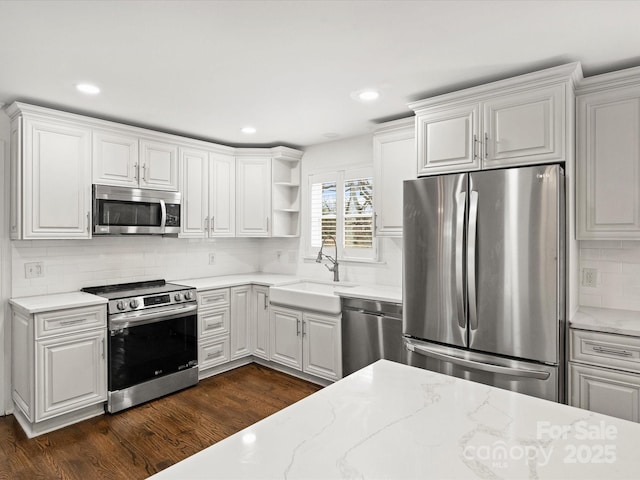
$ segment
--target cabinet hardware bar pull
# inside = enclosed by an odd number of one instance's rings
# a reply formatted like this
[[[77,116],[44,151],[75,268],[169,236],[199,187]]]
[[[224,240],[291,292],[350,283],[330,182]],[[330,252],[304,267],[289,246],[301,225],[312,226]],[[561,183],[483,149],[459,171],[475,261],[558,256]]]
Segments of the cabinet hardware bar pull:
[[[215,216],[212,216],[211,222],[210,225],[210,233],[212,236],[215,230]]]
[[[304,337],[306,335],[305,328],[305,323],[307,323],[303,321],[302,324],[302,336]]]
[[[373,231],[375,235],[377,232],[378,227],[377,222],[377,218],[378,214],[376,213],[374,213],[373,224]]]
[[[147,171],[146,164],[144,164],[142,165],[143,171],[142,180],[145,180],[143,181],[148,182],[147,177]]]
[[[296,328],[297,328],[296,332],[296,336],[299,336],[300,334],[300,320],[297,320],[296,323]]]
[[[87,212],[87,225],[86,230],[87,228],[87,233],[90,233],[90,212]]]
[[[266,231],[268,234],[269,230],[269,217],[266,217]]]
[[[204,222],[205,225],[204,226],[206,232],[208,233],[209,229],[209,217],[205,217]]]
[[[485,137],[484,152],[484,156],[486,160],[488,157],[488,146],[489,148],[488,140],[489,142],[489,137],[487,132],[486,131],[484,135]]]
[[[86,321],[85,317],[81,319],[71,320],[61,321],[58,323],[62,326],[65,326],[75,324],[82,323]]]
[[[473,158],[476,159],[478,158],[477,149],[477,147],[478,139],[476,134],[474,134],[473,139]]]
[[[216,353],[208,353],[206,359],[214,358],[216,355]]]
[[[266,295],[264,295],[264,309],[266,310],[268,307],[268,296]]]
[[[593,346],[593,350],[599,353],[609,354],[614,355],[629,357],[633,355],[633,353],[628,351],[624,350],[611,349],[598,346]]]
[[[136,181],[137,183],[139,180],[139,165],[140,164],[136,163],[134,165],[134,178]]]
[[[102,358],[104,359],[105,357],[105,339],[103,336],[101,343],[102,348],[101,353]]]

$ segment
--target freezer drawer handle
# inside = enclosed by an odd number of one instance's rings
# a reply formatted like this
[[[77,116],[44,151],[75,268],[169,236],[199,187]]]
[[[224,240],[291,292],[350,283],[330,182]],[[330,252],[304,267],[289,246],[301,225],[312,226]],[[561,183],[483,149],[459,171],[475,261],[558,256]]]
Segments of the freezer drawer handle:
[[[506,367],[490,364],[483,363],[448,355],[435,351],[423,346],[407,343],[406,348],[413,352],[468,368],[483,371],[499,374],[512,376],[532,378],[543,380],[549,379],[550,374],[549,372],[510,367]]]

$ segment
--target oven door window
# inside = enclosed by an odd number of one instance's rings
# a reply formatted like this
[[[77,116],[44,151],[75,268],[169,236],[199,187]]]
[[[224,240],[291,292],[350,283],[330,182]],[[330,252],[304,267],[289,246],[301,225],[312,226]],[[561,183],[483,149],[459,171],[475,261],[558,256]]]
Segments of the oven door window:
[[[142,382],[183,370],[197,364],[197,351],[196,314],[187,316],[111,331],[109,338],[109,391],[117,391]]]
[[[144,226],[157,227],[161,225],[162,217],[162,211],[160,203],[152,202],[139,202],[99,199],[97,202],[97,210],[98,224],[109,226]]]

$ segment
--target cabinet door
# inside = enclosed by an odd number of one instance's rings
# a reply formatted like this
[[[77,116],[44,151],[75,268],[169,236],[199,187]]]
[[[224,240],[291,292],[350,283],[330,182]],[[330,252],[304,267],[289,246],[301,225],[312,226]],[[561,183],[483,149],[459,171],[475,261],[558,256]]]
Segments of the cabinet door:
[[[341,330],[340,317],[335,317],[305,312],[303,316],[303,370],[307,373],[332,380],[339,380],[342,376],[342,357]]]
[[[278,307],[272,306],[270,310],[270,360],[276,362],[283,364],[298,370],[302,370],[302,343],[301,339],[302,317],[302,313],[299,311]]]
[[[484,145],[482,163],[482,168],[497,168],[506,166],[565,161],[565,84],[548,87],[538,88],[503,96],[487,101],[483,105],[483,139]]]
[[[375,235],[380,236],[402,236],[403,208],[403,180],[416,179],[415,164],[415,128],[413,122],[408,126],[400,130],[374,135],[374,195],[375,217]]]
[[[148,140],[140,140],[141,160],[141,168],[139,184],[141,188],[145,188],[172,191],[178,191],[178,149],[177,145],[163,142]]]
[[[235,236],[236,194],[236,166],[234,156],[215,153],[210,153],[209,194],[209,213],[210,217],[209,230],[210,237],[231,237]]]
[[[640,134],[640,86],[636,86],[579,96],[577,100],[577,154],[576,158],[577,184],[577,239],[640,239],[640,147],[638,139]]]
[[[246,356],[251,354],[251,341],[250,336],[251,314],[251,286],[243,286],[231,288],[231,330],[230,334],[231,350],[231,358],[232,360]]]
[[[209,219],[208,207],[209,197],[209,190],[208,173],[209,167],[208,152],[194,149],[180,149],[181,187],[182,196],[181,209],[181,237],[190,238],[202,238],[206,236]]]
[[[640,422],[640,375],[582,365],[569,362],[570,405],[596,412],[636,422]]]
[[[106,400],[107,383],[106,376],[105,342],[106,330],[100,329],[82,333],[49,338],[36,342],[36,422],[102,402]]]
[[[269,288],[262,286],[253,286],[253,297],[254,301],[253,306],[253,322],[252,331],[253,335],[252,348],[253,354],[257,357],[269,359]]]
[[[440,108],[418,114],[416,121],[418,176],[460,171],[479,170],[481,165],[480,159],[479,116],[479,104],[473,104],[444,109]]]
[[[138,137],[114,131],[94,129],[92,141],[93,149],[93,183],[98,184],[133,187],[138,187]]]
[[[25,138],[23,151],[24,199],[24,239],[49,238],[90,238],[91,185],[90,164],[91,154],[91,130],[73,124],[24,118],[24,134]]]
[[[21,165],[22,153],[22,121],[21,117],[16,117],[11,123],[10,164],[10,239],[18,239],[22,238],[22,171]]]
[[[217,308],[198,308],[198,318],[199,338],[209,337],[229,333],[230,325],[230,308],[229,305]]]
[[[236,220],[237,236],[254,237],[265,237],[270,235],[271,197],[271,159],[264,157],[238,157],[236,161],[237,170],[236,211]]]

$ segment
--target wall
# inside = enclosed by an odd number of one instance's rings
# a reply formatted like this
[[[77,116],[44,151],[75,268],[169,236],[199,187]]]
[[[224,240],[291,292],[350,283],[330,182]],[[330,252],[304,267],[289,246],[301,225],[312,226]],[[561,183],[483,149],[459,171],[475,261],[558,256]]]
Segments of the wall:
[[[163,278],[170,280],[252,272],[260,270],[260,239],[218,239],[213,241],[142,236],[138,237],[105,237],[88,240],[51,240],[11,241],[12,273],[12,296],[16,297],[74,291],[83,287],[111,283],[122,283]],[[44,274],[43,278],[25,279],[25,262],[44,262]],[[209,253],[215,253],[215,264],[209,265]]]
[[[373,137],[369,134],[320,144],[307,148],[303,157],[301,173],[302,215],[302,230],[300,239],[269,239],[262,244],[261,268],[266,272],[295,274],[301,277],[332,281],[332,274],[322,264],[315,263],[315,257],[305,258],[305,247],[308,234],[304,227],[309,223],[308,175],[312,173],[327,172],[347,168],[354,168],[373,165]],[[354,262],[340,262],[340,279],[347,282],[401,286],[402,278],[402,245],[401,238],[378,238],[379,262],[374,263]]]
[[[640,241],[580,241],[580,273],[584,267],[598,269],[597,284],[595,288],[586,287],[580,284],[580,305],[640,311]]]

